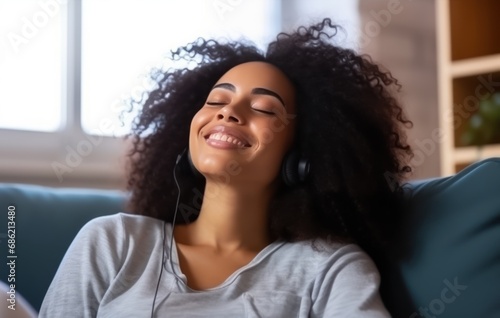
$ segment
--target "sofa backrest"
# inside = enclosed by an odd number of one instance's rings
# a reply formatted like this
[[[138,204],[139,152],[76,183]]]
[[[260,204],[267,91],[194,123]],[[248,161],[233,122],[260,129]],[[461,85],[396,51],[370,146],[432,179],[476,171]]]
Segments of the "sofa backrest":
[[[18,184],[0,184],[0,208],[4,210],[0,224],[0,247],[2,251],[1,255],[15,255],[15,282],[9,282],[8,277],[0,277],[4,281],[9,284],[14,283],[16,292],[21,293],[38,312],[47,289],[51,282],[60,262],[73,239],[84,224],[95,217],[124,211],[126,197],[124,193],[118,191],[83,189],[58,189],[39,186]],[[7,211],[9,206],[15,207],[15,249],[13,254],[9,254],[8,248]]]
[[[424,317],[500,317],[500,218],[500,158],[491,158],[473,164],[451,177],[409,183],[412,202],[414,206],[410,218],[410,226],[407,239],[411,250],[407,259],[398,265],[407,291],[414,305],[414,310],[400,315],[409,318]]]

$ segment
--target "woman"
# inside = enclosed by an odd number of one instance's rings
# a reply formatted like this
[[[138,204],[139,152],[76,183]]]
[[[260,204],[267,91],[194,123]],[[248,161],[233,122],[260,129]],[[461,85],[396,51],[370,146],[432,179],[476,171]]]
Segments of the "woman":
[[[410,169],[406,164],[411,153],[401,126],[408,122],[390,91],[397,81],[366,58],[330,43],[338,28],[326,20],[290,34],[280,34],[264,54],[248,44],[199,40],[173,52],[173,59],[196,61],[197,67],[155,73],[154,78],[158,84],[143,103],[143,111],[135,124],[129,187],[132,192],[131,207],[139,215],[123,214],[95,219],[83,228],[68,251],[42,305],[41,317],[163,317],[389,317],[378,293],[380,280],[377,268],[366,252],[375,257],[383,250],[392,249],[400,214],[401,180]]]

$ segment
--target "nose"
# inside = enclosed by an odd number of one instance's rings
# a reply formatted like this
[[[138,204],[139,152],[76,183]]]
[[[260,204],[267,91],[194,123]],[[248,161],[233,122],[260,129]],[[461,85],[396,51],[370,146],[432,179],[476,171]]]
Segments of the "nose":
[[[220,109],[217,113],[217,119],[219,120],[223,120],[228,122],[232,122],[238,124],[243,124],[244,122],[244,118],[242,114],[240,109],[238,109],[237,105],[231,104],[227,105],[226,105]]]

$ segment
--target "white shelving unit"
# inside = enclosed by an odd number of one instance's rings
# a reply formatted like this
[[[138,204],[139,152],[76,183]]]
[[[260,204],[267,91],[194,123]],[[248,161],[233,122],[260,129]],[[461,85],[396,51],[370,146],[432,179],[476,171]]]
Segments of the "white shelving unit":
[[[492,79],[495,83],[500,82],[500,37],[498,33],[500,26],[500,0],[435,0],[436,14],[438,62],[439,110],[439,124],[443,138],[440,147],[440,169],[442,175],[452,175],[474,161],[490,157],[500,157],[500,144],[491,144],[480,147],[469,146],[465,147],[460,146],[458,140],[467,120],[476,111],[473,106],[464,107],[464,102],[481,92],[484,96],[488,88],[491,94],[492,87],[484,87],[478,90],[477,86],[484,85],[484,79]],[[500,85],[494,90],[500,92]]]

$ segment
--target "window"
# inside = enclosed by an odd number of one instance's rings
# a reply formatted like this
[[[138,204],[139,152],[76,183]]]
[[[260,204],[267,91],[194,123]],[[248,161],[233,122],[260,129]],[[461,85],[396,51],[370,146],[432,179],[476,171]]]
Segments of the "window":
[[[133,114],[127,115],[123,127],[119,116],[126,106],[125,101],[151,89],[152,85],[146,78],[152,67],[167,67],[165,57],[170,50],[201,37],[239,39],[243,37],[263,48],[282,29],[289,29],[325,16],[338,17],[342,23],[347,17],[356,17],[357,1],[321,0],[308,2],[277,0],[190,0],[175,1],[155,0],[0,0],[0,143],[0,171],[1,181],[32,182],[62,186],[79,185],[105,187],[119,187],[123,178],[124,154],[127,146],[120,137],[129,131]]]
[[[0,50],[0,92],[1,96],[0,111],[0,128],[45,131],[55,131],[60,128],[62,117],[61,95],[62,91],[62,65],[63,21],[60,6],[47,6],[42,2],[31,0],[18,1],[14,0],[5,0],[0,3],[0,30],[4,30]]]
[[[154,85],[148,81],[147,73],[154,67],[165,67],[165,57],[171,50],[188,43],[200,37],[225,37],[237,40],[243,35],[263,47],[266,35],[276,33],[280,27],[280,21],[277,17],[279,8],[272,8],[273,0],[233,1],[185,0],[181,1],[135,0],[124,1],[118,0],[87,0],[82,2],[82,124],[85,132],[106,135],[120,135],[129,132],[129,125],[122,126],[118,115],[127,108],[126,100],[130,98],[139,98],[143,92],[150,90]],[[126,123],[130,122],[133,116],[128,116]]]

